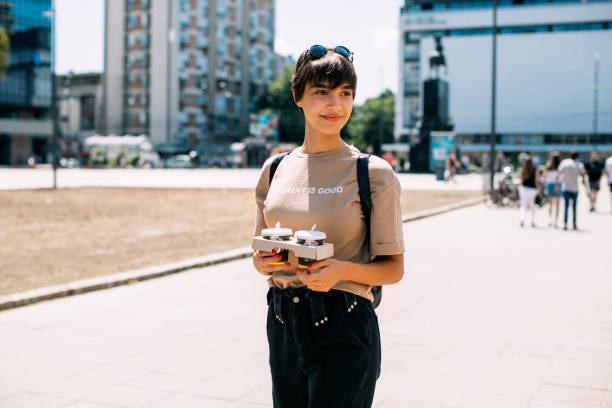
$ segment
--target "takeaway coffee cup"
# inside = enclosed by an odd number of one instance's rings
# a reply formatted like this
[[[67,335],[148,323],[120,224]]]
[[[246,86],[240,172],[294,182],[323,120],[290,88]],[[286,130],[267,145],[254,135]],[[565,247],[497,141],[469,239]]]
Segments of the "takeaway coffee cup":
[[[291,238],[292,230],[288,228],[281,228],[279,223],[277,221],[275,228],[263,229],[261,232],[263,238],[271,240],[280,241],[289,241]],[[279,260],[271,263],[271,265],[284,265],[288,260],[289,251],[286,249],[279,249],[281,250],[277,253],[283,257]]]
[[[312,231],[298,231],[294,234],[298,244],[308,246],[318,246],[323,245],[326,237],[326,233],[324,232],[310,230]],[[308,269],[307,265],[316,261],[316,259],[298,257],[298,267],[302,269]]]

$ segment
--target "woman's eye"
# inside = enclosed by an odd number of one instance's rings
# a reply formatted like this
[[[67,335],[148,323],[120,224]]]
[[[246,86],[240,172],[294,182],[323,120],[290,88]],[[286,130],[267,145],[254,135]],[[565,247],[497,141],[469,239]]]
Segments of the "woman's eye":
[[[315,95],[325,95],[325,91],[323,90],[317,90],[319,91],[315,91]]]

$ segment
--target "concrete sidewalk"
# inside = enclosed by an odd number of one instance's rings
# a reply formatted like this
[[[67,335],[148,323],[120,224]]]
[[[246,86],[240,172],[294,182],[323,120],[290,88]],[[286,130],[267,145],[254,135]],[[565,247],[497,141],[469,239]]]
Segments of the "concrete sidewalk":
[[[600,213],[587,213],[585,203],[581,201],[578,232],[539,228],[518,228],[518,211],[493,209],[480,205],[405,224],[406,275],[399,284],[385,288],[383,303],[378,310],[383,346],[383,368],[375,398],[375,407],[509,407],[554,408],[599,407],[612,408],[612,258],[609,247],[612,226],[608,191],[600,197]],[[28,407],[254,407],[271,406],[265,325],[265,279],[256,273],[247,259],[117,288],[41,303],[0,313],[0,408]],[[538,213],[538,225],[545,225],[545,213]]]

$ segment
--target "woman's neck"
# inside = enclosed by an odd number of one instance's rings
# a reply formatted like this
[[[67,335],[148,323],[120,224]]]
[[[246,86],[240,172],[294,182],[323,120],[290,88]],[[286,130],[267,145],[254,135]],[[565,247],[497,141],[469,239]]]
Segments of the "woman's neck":
[[[306,128],[304,142],[301,148],[302,153],[308,154],[324,152],[336,149],[347,144],[341,139],[340,134],[333,135],[325,134],[311,128],[307,124]]]

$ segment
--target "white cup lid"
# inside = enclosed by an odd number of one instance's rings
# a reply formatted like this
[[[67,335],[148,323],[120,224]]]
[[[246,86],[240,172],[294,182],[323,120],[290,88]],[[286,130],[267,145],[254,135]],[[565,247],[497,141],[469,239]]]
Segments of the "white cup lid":
[[[292,234],[292,230],[288,228],[271,228],[267,229],[263,229],[260,233],[264,236],[289,236]]]
[[[307,230],[303,231],[298,231],[294,234],[296,239],[305,240],[324,240],[326,237],[326,233],[321,231],[310,231]]]

